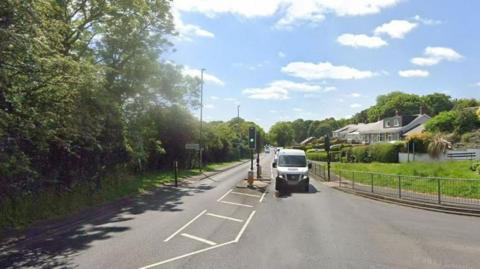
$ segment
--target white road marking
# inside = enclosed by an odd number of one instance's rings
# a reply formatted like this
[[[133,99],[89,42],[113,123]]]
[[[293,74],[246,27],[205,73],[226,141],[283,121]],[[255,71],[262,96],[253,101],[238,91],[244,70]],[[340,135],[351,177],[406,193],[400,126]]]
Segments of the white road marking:
[[[263,201],[266,194],[266,190],[262,195],[259,201],[260,204],[262,201]]]
[[[232,189],[231,189],[228,191],[222,196],[216,201],[219,202],[226,196],[231,192],[234,190]]]
[[[259,195],[255,195],[246,193],[238,192],[232,192],[234,191],[230,192],[233,194],[242,195],[253,197],[262,197]]]
[[[181,235],[188,238],[199,241],[203,243],[205,243],[209,245],[214,246],[218,244],[214,242],[209,240],[205,239],[192,235],[186,233],[182,233]]]
[[[190,256],[204,252],[208,251],[209,250],[217,248],[231,244],[236,243],[235,241],[231,241],[224,243],[213,246],[199,250],[192,252],[179,256],[169,259],[156,263],[139,268],[140,269],[147,269],[151,268],[164,264],[177,260]]]
[[[240,206],[252,208],[254,206],[250,205],[249,205],[237,203],[226,201],[219,201],[219,202],[227,204],[235,205]]]
[[[238,222],[243,222],[243,220],[235,218],[219,215],[211,213],[207,213],[206,215],[210,216],[224,219]]]
[[[189,225],[192,223],[201,216],[206,213],[207,210],[202,211],[199,215],[198,215],[191,220],[170,236],[164,240],[164,242],[168,242],[171,239],[176,235],[179,233]]]
[[[256,212],[255,209],[249,216],[244,225],[242,228],[234,241],[235,242],[239,242],[240,239],[246,228],[250,222]]]

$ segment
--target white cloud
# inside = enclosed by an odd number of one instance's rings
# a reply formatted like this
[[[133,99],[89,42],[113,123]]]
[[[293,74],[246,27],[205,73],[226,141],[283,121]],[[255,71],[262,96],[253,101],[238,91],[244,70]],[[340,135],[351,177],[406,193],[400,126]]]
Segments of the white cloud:
[[[233,102],[237,102],[238,100],[236,98],[228,97],[223,99],[226,101]]]
[[[212,109],[216,107],[212,104],[206,104],[203,106],[207,109]]]
[[[219,100],[220,98],[216,96],[210,96],[210,99],[213,100]]]
[[[357,79],[361,79],[370,78],[376,75],[373,71],[364,71],[356,69],[351,67],[345,66],[337,66],[333,65],[329,62],[312,63],[308,62],[293,62],[281,68],[282,72],[295,77],[299,77],[308,80],[336,79],[341,80]]]
[[[329,87],[325,87],[323,90],[323,92],[332,92],[337,90],[337,88],[333,86],[327,86]]]
[[[178,32],[178,39],[182,41],[192,41],[194,37],[213,38],[216,36],[213,33],[206,30],[197,25],[189,24],[184,23],[181,18],[180,12],[173,10],[172,13],[176,31]]]
[[[416,65],[423,66],[430,66],[435,65],[443,61],[457,61],[462,60],[463,56],[454,50],[450,48],[444,47],[427,47],[424,52],[424,57],[418,57],[411,59],[411,62]]]
[[[288,92],[288,90],[282,88],[267,86],[269,87],[261,88],[250,88],[246,89],[241,93],[248,95],[248,97],[252,99],[271,100],[284,100],[289,99]]]
[[[210,83],[215,84],[220,86],[224,86],[225,84],[224,82],[217,77],[207,72],[204,72],[204,80],[206,83]],[[187,66],[184,66],[183,71],[182,71],[184,75],[191,76],[191,77],[200,78],[201,70],[199,69],[194,69]]]
[[[274,81],[269,84],[272,87],[277,87],[286,89],[290,91],[307,92],[317,92],[321,90],[322,88],[321,86],[304,83],[299,83],[291,81],[285,80],[276,80],[278,81]]]
[[[359,93],[353,92],[355,93],[351,93],[350,96],[354,98],[358,98],[362,96],[360,93]]]
[[[297,112],[301,112],[305,111],[301,108],[296,107],[292,109],[294,110],[292,111]]]
[[[337,42],[345,46],[349,46],[357,48],[360,47],[373,48],[377,48],[388,45],[388,43],[379,37],[373,36],[373,37],[362,34],[342,34],[337,38]]]
[[[425,25],[429,25],[432,26],[442,24],[442,21],[438,20],[428,19],[430,18],[424,18],[418,15],[417,15],[413,17],[414,20],[420,22]]]
[[[305,0],[301,1],[297,0],[219,0],[207,0],[203,1],[195,0],[176,0],[174,3],[174,9],[183,12],[192,12],[201,13],[209,17],[214,17],[218,15],[227,13],[247,18],[280,16],[280,18],[276,23],[276,28],[286,28],[303,23],[316,24],[324,20],[326,14],[333,13],[339,16],[358,16],[379,13],[381,10],[398,4],[402,0]]]
[[[427,77],[429,76],[429,72],[425,70],[420,70],[416,69],[418,70],[402,70],[397,73],[402,77],[408,78],[413,77]]]
[[[280,51],[279,51],[277,55],[278,55],[279,58],[285,58],[286,56],[286,54],[284,52]]]
[[[349,106],[352,108],[358,108],[362,107],[362,105],[357,103],[354,103]]]
[[[243,90],[243,94],[247,95],[251,99],[276,100],[284,100],[289,99],[289,92],[293,91],[296,92],[300,92],[309,93],[322,91],[322,86],[304,83],[300,83],[286,80],[279,80],[269,83],[266,87],[260,88],[248,88]]]
[[[376,35],[385,34],[389,35],[392,38],[399,39],[403,39],[405,36],[407,34],[415,28],[417,27],[417,23],[413,23],[405,20],[393,20],[380,26],[375,29],[374,32]]]

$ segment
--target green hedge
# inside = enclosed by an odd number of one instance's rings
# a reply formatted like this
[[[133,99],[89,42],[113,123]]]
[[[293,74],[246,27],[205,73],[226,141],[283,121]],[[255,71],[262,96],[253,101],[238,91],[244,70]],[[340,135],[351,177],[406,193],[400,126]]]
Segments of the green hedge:
[[[378,144],[374,144],[366,146],[362,146],[354,147],[351,150],[352,161],[355,162],[367,163],[371,162],[394,163],[399,163],[398,154],[403,146],[403,144],[398,143],[394,144],[384,143],[380,143]]]
[[[327,156],[327,152],[323,151],[324,152],[308,152],[307,154],[307,158],[310,160],[326,162],[328,160]]]

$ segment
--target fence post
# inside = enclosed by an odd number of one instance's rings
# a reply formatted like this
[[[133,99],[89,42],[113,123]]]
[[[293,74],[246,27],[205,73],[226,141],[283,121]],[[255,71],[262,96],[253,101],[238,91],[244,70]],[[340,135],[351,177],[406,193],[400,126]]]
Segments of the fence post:
[[[339,176],[339,187],[342,187],[341,183],[342,179],[341,174],[341,170],[338,171],[339,173],[338,172]]]
[[[352,171],[352,189],[355,190],[355,173],[356,172]]]
[[[175,187],[178,187],[178,161],[175,161],[174,164],[174,175],[175,183]]]
[[[401,177],[399,174],[398,179],[398,193],[400,199],[402,197],[401,184]]]
[[[371,175],[371,193],[374,193],[374,177],[373,173],[369,175]]]
[[[438,200],[438,204],[441,204],[441,179],[439,178],[437,178],[437,188]]]

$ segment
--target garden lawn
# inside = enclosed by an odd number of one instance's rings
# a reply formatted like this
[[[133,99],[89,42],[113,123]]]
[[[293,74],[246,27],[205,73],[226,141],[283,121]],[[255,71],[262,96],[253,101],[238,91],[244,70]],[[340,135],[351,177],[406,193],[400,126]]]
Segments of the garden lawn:
[[[470,161],[447,161],[443,162],[428,162],[430,163],[422,162],[398,163],[332,163],[332,167],[335,169],[349,170],[379,173],[400,175],[411,176],[432,177],[458,178],[467,179],[480,179],[480,175],[470,169],[472,162]]]
[[[397,164],[375,163],[336,163],[332,164],[332,172],[346,179],[365,185],[369,185],[373,184],[378,187],[388,187],[394,190],[398,189],[400,183],[402,190],[438,195],[438,187],[440,186],[441,195],[452,197],[480,199],[480,176],[475,172],[470,170],[471,161],[448,161],[444,162],[427,163],[417,162]]]

